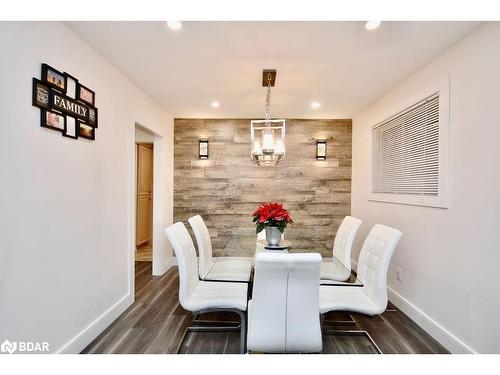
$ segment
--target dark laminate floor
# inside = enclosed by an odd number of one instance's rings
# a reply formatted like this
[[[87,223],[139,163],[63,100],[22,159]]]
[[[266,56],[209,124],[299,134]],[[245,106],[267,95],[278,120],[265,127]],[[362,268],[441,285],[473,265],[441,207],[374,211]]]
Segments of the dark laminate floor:
[[[136,301],[119,318],[89,345],[81,353],[176,353],[185,330],[194,318],[178,304],[178,273],[175,266],[163,276],[157,277],[151,275],[151,262],[136,262]],[[366,330],[375,341],[383,353],[448,353],[443,347],[405,315],[399,311],[393,311],[374,317],[368,317],[358,314],[352,314],[352,318],[356,321],[358,329]],[[197,333],[188,333],[180,353],[237,353],[239,348],[239,332],[215,333]],[[323,353],[374,353],[375,349],[366,337],[349,335],[323,335]],[[237,317],[230,314],[206,314],[199,319],[237,321]],[[330,314],[325,318],[326,322],[349,320],[349,315],[341,313]],[[332,328],[339,329],[352,329],[353,325],[344,325],[336,323]]]

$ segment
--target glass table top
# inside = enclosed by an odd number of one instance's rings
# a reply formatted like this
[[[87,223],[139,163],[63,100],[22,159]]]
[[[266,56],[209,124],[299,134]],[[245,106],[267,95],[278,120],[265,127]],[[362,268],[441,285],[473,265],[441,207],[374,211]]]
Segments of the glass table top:
[[[213,263],[211,268],[204,279],[208,281],[222,281],[247,282],[247,280],[236,272],[230,276],[222,279],[217,271],[222,267],[229,267],[231,262],[231,258],[241,260],[240,267],[245,264],[245,260],[253,268],[255,256],[261,252],[268,252],[307,253],[316,252],[321,253],[321,251],[307,250],[293,247],[293,241],[283,240],[280,243],[281,246],[287,246],[288,250],[265,250],[266,240],[257,240],[255,236],[234,236],[230,238],[223,250],[219,252],[218,256],[213,258]],[[320,285],[343,286],[354,286],[361,287],[363,285],[341,261],[334,257],[323,257],[321,267],[321,276]],[[248,254],[254,254],[250,258]]]

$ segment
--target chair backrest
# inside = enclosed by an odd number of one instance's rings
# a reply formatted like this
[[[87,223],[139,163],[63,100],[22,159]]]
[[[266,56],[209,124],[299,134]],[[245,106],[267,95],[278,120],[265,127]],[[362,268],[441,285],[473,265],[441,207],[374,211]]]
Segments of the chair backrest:
[[[357,277],[363,284],[363,290],[374,303],[383,311],[386,307],[388,302],[387,291],[387,274],[391,258],[402,234],[399,230],[380,224],[376,224],[370,231],[363,244],[359,257],[357,268]]]
[[[188,219],[188,221],[193,230],[196,240],[198,248],[199,262],[199,267],[198,271],[201,279],[203,280],[213,266],[212,253],[212,247],[210,235],[208,229],[205,224],[204,221],[200,215],[196,215]]]
[[[178,222],[166,228],[165,232],[174,250],[177,260],[179,272],[180,285],[179,288],[179,300],[181,305],[188,311],[187,304],[191,296],[199,281],[197,269],[198,269],[198,262],[194,245],[190,235],[183,223]]]
[[[320,352],[322,348],[322,341],[319,317],[319,288],[321,256],[316,253],[288,254],[266,253],[259,253],[256,257],[253,291],[251,306],[249,313],[248,350],[255,351],[281,353],[294,352]]]
[[[348,270],[351,270],[351,255],[353,242],[357,232],[362,222],[362,221],[356,218],[350,216],[346,216],[343,220],[339,228],[335,237],[333,248],[333,256],[340,260]]]

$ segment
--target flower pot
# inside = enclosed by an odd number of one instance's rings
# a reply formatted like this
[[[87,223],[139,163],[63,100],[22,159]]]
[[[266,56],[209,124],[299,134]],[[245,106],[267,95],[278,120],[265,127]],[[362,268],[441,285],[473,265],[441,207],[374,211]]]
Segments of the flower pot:
[[[278,227],[267,226],[265,227],[266,233],[266,240],[268,243],[268,245],[275,246],[279,245],[281,239],[281,235],[282,235],[278,228]]]

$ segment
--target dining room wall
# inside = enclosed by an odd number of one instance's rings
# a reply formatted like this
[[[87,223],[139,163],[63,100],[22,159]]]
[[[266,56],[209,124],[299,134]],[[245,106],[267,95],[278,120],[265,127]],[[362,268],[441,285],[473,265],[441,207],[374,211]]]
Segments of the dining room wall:
[[[353,169],[352,214],[364,220],[354,246],[353,261],[357,259],[363,239],[374,224],[381,223],[400,229],[403,235],[393,257],[388,274],[389,299],[452,352],[500,353],[500,322],[496,317],[500,315],[500,299],[498,293],[500,278],[498,267],[500,260],[498,229],[500,206],[498,191],[500,177],[498,140],[500,136],[500,22],[486,22],[463,40],[353,118]],[[400,110],[405,100],[420,90],[449,77],[451,83],[450,100],[450,129],[449,150],[450,202],[447,209],[370,201],[371,127],[382,120],[385,113]],[[402,280],[398,281],[396,271],[402,269]]]
[[[155,133],[155,161],[158,165],[154,191],[157,204],[154,217],[156,249],[155,255],[156,274],[164,273],[172,263],[172,251],[164,234],[164,227],[172,223],[173,133],[173,119],[169,114],[61,22],[0,22],[0,82],[7,88],[0,93],[0,111],[2,119],[2,134],[0,138],[0,232],[2,240],[0,247],[0,340],[40,342],[48,342],[50,352],[79,353],[134,301],[135,195],[135,125],[140,124]],[[99,110],[99,124],[94,141],[63,137],[60,133],[40,127],[40,110],[32,105],[32,77],[40,78],[41,63],[47,63],[57,69],[67,72],[95,91],[96,106]]]
[[[344,217],[350,214],[351,190],[351,120],[311,120],[289,119],[286,124],[286,156],[277,166],[257,166],[250,160],[250,119],[175,119],[174,126],[174,220],[186,222],[189,217],[200,213],[208,226],[216,254],[234,234],[256,235],[251,214],[261,203],[273,201],[281,202],[292,214],[295,224],[286,228],[285,237],[293,241],[294,245],[306,249],[321,249],[323,255],[331,255],[331,249],[337,229]],[[316,160],[316,139],[326,139],[328,156],[326,161]],[[209,160],[200,160],[198,153],[199,138],[209,138]]]

